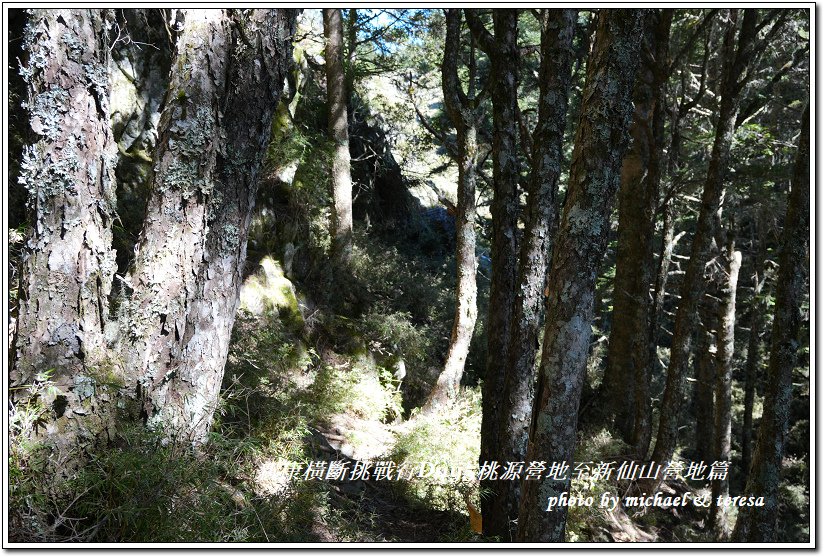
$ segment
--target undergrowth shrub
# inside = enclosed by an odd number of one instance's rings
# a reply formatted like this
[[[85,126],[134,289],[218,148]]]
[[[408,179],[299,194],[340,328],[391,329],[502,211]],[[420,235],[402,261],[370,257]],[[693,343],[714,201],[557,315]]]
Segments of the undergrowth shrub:
[[[408,498],[424,503],[427,507],[444,510],[458,510],[466,514],[467,501],[478,507],[478,491],[477,474],[480,449],[481,405],[480,388],[463,389],[456,399],[448,404],[436,414],[415,416],[408,424],[406,431],[402,431],[388,457],[399,465],[407,467],[419,467],[425,463],[429,465],[422,477],[414,477],[407,482],[400,482],[396,485]],[[434,467],[442,471],[455,470],[454,474],[428,473]]]

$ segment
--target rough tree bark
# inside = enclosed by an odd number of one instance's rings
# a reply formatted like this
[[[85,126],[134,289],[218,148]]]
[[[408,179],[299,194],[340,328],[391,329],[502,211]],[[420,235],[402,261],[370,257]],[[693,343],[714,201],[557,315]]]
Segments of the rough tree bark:
[[[698,318],[698,306],[704,294],[706,285],[703,279],[704,268],[708,260],[713,236],[713,220],[717,214],[722,199],[731,143],[742,90],[749,76],[748,68],[756,63],[760,54],[757,49],[757,10],[751,9],[744,10],[741,27],[736,45],[736,33],[739,14],[737,8],[726,12],[727,25],[721,54],[723,66],[719,112],[710,162],[702,196],[700,212],[692,245],[690,259],[682,287],[680,303],[676,315],[669,368],[661,406],[659,428],[652,460],[661,463],[669,462],[676,448],[679,418],[681,411],[685,377],[691,351],[693,336]]]
[[[475,10],[465,10],[467,22],[478,45],[489,56],[491,67],[493,141],[492,146],[493,176],[491,259],[491,274],[487,322],[487,363],[484,378],[480,462],[508,458],[501,449],[497,431],[502,416],[500,396],[504,386],[503,362],[507,361],[514,305],[517,265],[518,169],[517,87],[518,83],[517,10],[511,9],[492,10],[494,34],[488,32]],[[490,499],[482,500],[482,514],[486,516],[483,532],[509,540],[509,528],[492,509],[497,507]],[[494,490],[498,486],[486,485]]]
[[[103,331],[109,309],[108,297],[115,268],[111,229],[116,206],[114,168],[117,153],[109,123],[108,26],[112,16],[111,11],[37,9],[30,12],[23,42],[29,56],[20,71],[27,84],[29,125],[37,141],[23,150],[19,182],[27,188],[31,227],[21,264],[20,301],[15,363],[9,376],[12,388],[44,380],[41,374],[49,370],[56,389],[43,395],[51,411],[45,433],[47,441],[55,447],[56,470],[62,470],[77,453],[108,433],[112,425],[108,403],[114,396],[119,379],[112,374]],[[25,389],[12,391],[13,396],[21,396]]]
[[[633,92],[635,115],[630,131],[632,143],[622,165],[621,184],[618,193],[618,234],[612,320],[604,379],[601,397],[623,438],[634,446],[637,455],[645,457],[650,437],[650,402],[649,385],[652,365],[648,348],[651,304],[649,289],[654,279],[654,253],[653,244],[662,165],[665,113],[664,88],[668,74],[666,67],[673,10],[651,10],[645,23],[641,61]]]
[[[547,302],[544,342],[530,429],[529,443],[526,460],[572,464],[579,406],[590,338],[595,284],[598,263],[605,248],[613,199],[619,184],[621,163],[627,143],[632,111],[631,94],[639,53],[645,10],[616,9],[600,11],[595,43],[588,62],[587,80],[572,159],[568,192],[553,251],[549,282],[553,287]],[[547,498],[569,490],[569,474],[564,480],[549,476],[533,481],[523,481],[520,507],[518,540],[534,542],[563,542],[566,522],[566,506],[546,511]]]
[[[471,89],[469,97],[464,93],[458,75],[458,62],[460,50],[461,9],[446,9],[446,34],[442,70],[442,85],[446,112],[456,130],[458,155],[457,160],[459,173],[456,224],[456,255],[457,277],[456,296],[457,304],[451,339],[444,367],[422,411],[431,412],[456,395],[462,377],[477,316],[477,297],[475,243],[475,191],[478,151],[475,107]],[[473,74],[470,78],[470,89],[474,78]]]
[[[500,375],[503,381],[503,389],[484,393],[484,408],[481,438],[481,461],[521,461],[525,458],[529,419],[531,414],[535,363],[546,281],[546,270],[555,218],[555,203],[563,158],[563,146],[572,64],[574,58],[573,41],[578,10],[570,9],[557,10],[543,9],[541,13],[541,55],[538,119],[533,136],[532,168],[527,188],[526,228],[522,239],[515,302],[507,360],[501,365],[501,358],[490,356],[497,366],[491,372]],[[509,542],[516,534],[514,524],[517,518],[520,487],[518,482],[490,481],[482,485],[494,494],[481,500],[484,532],[488,536],[498,536]]]
[[[291,59],[291,38],[295,17],[294,10],[187,10],[176,15],[180,30],[167,100],[163,111],[153,173],[152,193],[134,267],[127,280],[133,292],[125,304],[121,343],[128,368],[138,372],[137,381],[143,413],[150,426],[162,430],[167,441],[203,443],[216,406],[245,262],[246,241],[257,185],[257,173],[270,135],[272,118]]]
[[[736,291],[742,256],[740,251],[735,251],[733,242],[729,241],[724,257],[725,263],[725,282],[722,294],[722,301],[719,307],[718,326],[717,372],[715,379],[714,438],[714,460],[719,461],[729,461],[731,457],[732,399],[732,385],[734,342],[734,333],[736,317]],[[729,496],[729,479],[715,479],[712,484],[712,493],[713,503],[710,520],[717,539],[725,540],[729,534],[726,507],[715,505],[718,496]],[[733,227],[729,227],[728,234],[732,235]]]
[[[762,507],[741,507],[732,537],[736,542],[775,542],[776,521],[778,513],[778,490],[784,446],[789,425],[789,416],[792,397],[792,373],[795,366],[799,344],[800,308],[804,296],[810,212],[810,123],[809,104],[802,115],[802,127],[783,232],[776,295],[775,314],[772,332],[771,349],[764,406],[758,437],[744,495],[764,496],[766,504]]]
[[[517,107],[519,54],[517,43],[518,25],[518,9],[499,9],[492,12],[494,34],[488,31],[474,9],[465,10],[467,22],[478,45],[489,57],[491,65],[492,111],[493,138],[492,147],[493,176],[491,264],[491,275],[488,314],[486,323],[487,337],[487,363],[484,377],[480,461],[507,460],[519,460],[504,450],[498,430],[504,415],[504,403],[500,397],[504,387],[505,371],[513,325],[513,313],[515,306],[517,261],[518,180],[519,176]],[[484,534],[491,536],[498,536],[507,541],[511,540],[509,517],[510,513],[500,507],[507,502],[498,500],[502,494],[500,482],[487,481],[483,487],[492,489],[497,495],[481,500]]]
[[[330,137],[334,143],[331,173],[333,200],[332,225],[332,247],[333,255],[339,262],[346,263],[351,259],[353,238],[352,233],[352,190],[347,113],[348,97],[346,86],[346,76],[343,66],[343,28],[341,10],[337,8],[324,8],[323,13],[325,42],[325,64],[327,84],[328,125]]]

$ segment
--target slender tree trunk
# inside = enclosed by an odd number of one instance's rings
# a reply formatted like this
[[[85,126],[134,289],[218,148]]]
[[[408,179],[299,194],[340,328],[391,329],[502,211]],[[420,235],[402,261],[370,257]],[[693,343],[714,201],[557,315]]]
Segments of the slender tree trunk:
[[[710,318],[715,314],[705,309],[701,311],[702,317],[695,345],[693,363],[696,376],[693,398],[696,419],[695,426],[695,448],[696,460],[702,460],[707,463],[712,462],[714,453],[711,441],[714,437],[714,388],[716,373],[716,350],[715,336],[711,330],[714,320]]]
[[[693,404],[695,416],[695,459],[710,463],[715,459],[715,422],[714,418],[716,389],[715,389],[719,360],[717,356],[719,339],[720,296],[719,285],[721,281],[718,265],[710,264],[706,269],[702,279],[706,285],[706,290],[699,304],[695,346],[693,350],[693,364],[696,376],[693,391]],[[713,242],[709,252],[711,256],[720,258],[721,254],[717,252],[717,244]]]
[[[532,170],[528,187],[526,227],[521,246],[519,273],[508,358],[503,369],[493,371],[501,375],[504,383],[503,394],[499,391],[485,393],[485,408],[482,427],[481,461],[523,461],[525,457],[532,403],[535,362],[546,280],[546,269],[551,246],[551,235],[554,228],[555,202],[563,157],[563,141],[574,51],[573,43],[577,14],[575,9],[553,10],[545,9],[541,11],[542,25],[539,108],[538,122],[533,137]],[[513,526],[517,518],[520,486],[518,482],[490,481],[481,485],[495,494],[481,500],[484,532],[488,536],[498,536],[509,542],[517,534]],[[499,411],[495,414],[486,414],[495,404]],[[486,448],[495,444],[498,452]]]
[[[108,402],[115,397],[115,384],[123,380],[113,375],[107,355],[104,328],[109,310],[108,298],[115,269],[115,255],[111,247],[111,227],[116,211],[114,171],[116,149],[109,123],[108,22],[112,17],[109,11],[40,9],[31,11],[24,38],[28,54],[27,64],[20,69],[28,90],[28,122],[36,142],[24,148],[19,180],[28,190],[31,227],[21,262],[20,300],[15,363],[10,375],[11,388],[42,382],[47,371],[56,388],[42,396],[48,408],[46,438],[55,448],[55,471],[70,467],[70,459],[113,427]],[[12,396],[19,399],[26,390],[20,389]]]
[[[741,469],[745,473],[749,471],[752,451],[752,432],[753,410],[757,373],[761,359],[761,337],[765,307],[762,291],[765,283],[764,268],[764,261],[767,255],[766,250],[766,242],[759,237],[762,232],[761,217],[759,216],[755,225],[754,241],[758,243],[754,264],[753,281],[753,294],[751,303],[750,328],[744,374],[744,411],[742,428],[741,449],[742,460]]]
[[[257,186],[258,170],[270,136],[272,119],[291,60],[291,37],[296,13],[292,10],[187,10],[183,16],[167,101],[161,120],[153,179],[153,190],[134,268],[128,280],[134,291],[126,307],[123,341],[129,368],[140,371],[138,382],[145,418],[169,440],[197,444],[205,440],[217,402],[245,261],[246,240]]]
[[[595,44],[588,62],[587,80],[572,160],[568,191],[553,253],[549,281],[553,288],[548,299],[542,358],[531,422],[527,461],[543,461],[571,465],[576,435],[578,411],[590,339],[595,285],[598,263],[605,249],[613,198],[619,185],[621,164],[627,143],[632,112],[631,93],[638,60],[645,10],[614,9],[600,12]],[[570,478],[548,475],[541,479],[522,482],[518,539],[522,541],[559,542],[565,538],[566,506],[547,510],[547,498],[569,491]]]
[[[497,9],[492,12],[494,34],[489,32],[473,9],[464,12],[476,43],[489,55],[491,66],[491,83],[493,136],[492,149],[493,177],[491,260],[491,275],[488,312],[486,321],[487,357],[483,388],[480,462],[498,460],[519,460],[505,451],[499,433],[506,405],[502,397],[516,302],[518,194],[519,165],[518,160],[518,72],[519,58],[517,40],[518,9]],[[484,517],[484,534],[491,536],[498,536],[507,541],[511,540],[509,517],[511,509],[502,497],[506,497],[506,488],[501,486],[501,482],[487,481],[482,487],[492,490],[496,495],[481,500],[481,510]]]
[[[324,8],[323,13],[326,44],[325,52],[327,88],[328,120],[329,134],[334,144],[331,173],[333,198],[332,231],[333,255],[338,261],[346,263],[351,259],[352,245],[352,184],[350,162],[347,109],[348,94],[346,88],[346,78],[342,62],[343,48],[343,30],[341,10],[337,8]]]
[[[669,272],[675,247],[685,232],[681,232],[676,236],[675,231],[674,205],[672,200],[668,200],[664,206],[663,229],[661,245],[661,254],[659,259],[653,301],[653,306],[651,310],[650,331],[649,329],[651,360],[655,370],[658,366],[657,349],[660,336],[660,319],[666,297]]]
[[[618,236],[612,319],[602,397],[615,421],[618,430],[627,442],[636,442],[636,451],[646,453],[650,435],[649,381],[651,376],[648,343],[651,302],[649,290],[654,277],[654,252],[655,218],[660,185],[665,110],[663,92],[667,72],[665,66],[667,58],[672,10],[652,10],[645,24],[641,62],[633,94],[635,113],[630,131],[632,138],[631,146],[623,162],[620,187],[618,193]]]
[[[459,173],[456,224],[457,245],[456,250],[457,282],[456,292],[457,304],[450,345],[444,367],[424,407],[423,412],[432,412],[456,394],[462,377],[477,316],[477,297],[475,243],[475,188],[477,168],[477,146],[476,117],[470,101],[462,90],[458,76],[458,61],[460,49],[461,9],[446,9],[447,28],[442,69],[442,84],[446,111],[457,131]]]
[[[357,9],[351,8],[347,10],[346,36],[347,34],[346,62],[345,68],[345,90],[348,96],[349,110],[351,113],[351,101],[354,90],[357,47],[358,18]]]
[[[792,373],[796,363],[799,344],[800,308],[805,292],[807,251],[809,235],[810,201],[810,121],[809,104],[802,115],[802,128],[783,233],[776,293],[775,317],[773,324],[767,387],[758,438],[744,495],[764,496],[766,504],[762,507],[741,507],[732,539],[739,542],[775,542],[776,521],[778,513],[778,491],[784,447],[789,424],[790,409],[792,398]]]
[[[724,179],[728,166],[729,155],[739,102],[739,96],[744,83],[746,70],[753,57],[752,43],[756,35],[755,29],[756,17],[755,10],[745,10],[736,48],[735,40],[738,15],[737,10],[729,10],[729,22],[722,51],[723,72],[721,90],[720,108],[710,162],[702,196],[701,207],[692,246],[690,259],[682,287],[681,298],[676,317],[666,384],[661,405],[659,428],[653,458],[657,462],[669,462],[676,449],[679,417],[681,412],[684,383],[692,345],[692,339],[698,317],[698,307],[705,291],[704,268],[708,260],[713,236],[713,220],[719,209],[724,189]]]
[[[720,305],[719,319],[717,361],[717,371],[715,384],[714,441],[714,460],[730,462],[731,456],[732,400],[732,386],[734,342],[734,332],[736,317],[736,294],[738,277],[742,258],[740,250],[735,252],[731,241],[725,255],[726,267],[726,278],[722,301]],[[718,540],[725,540],[729,534],[726,507],[715,505],[718,496],[729,496],[729,479],[713,479],[712,488],[713,505],[711,509],[711,522]],[[728,233],[732,234],[733,230],[731,226]]]

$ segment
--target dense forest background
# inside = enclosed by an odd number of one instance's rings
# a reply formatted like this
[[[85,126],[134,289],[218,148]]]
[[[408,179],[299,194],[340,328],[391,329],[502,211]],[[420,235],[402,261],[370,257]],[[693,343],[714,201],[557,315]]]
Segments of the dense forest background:
[[[607,9],[8,9],[8,225],[8,539],[13,542],[477,542],[744,541],[810,542],[810,10],[797,8]],[[631,504],[656,493],[671,503]]]

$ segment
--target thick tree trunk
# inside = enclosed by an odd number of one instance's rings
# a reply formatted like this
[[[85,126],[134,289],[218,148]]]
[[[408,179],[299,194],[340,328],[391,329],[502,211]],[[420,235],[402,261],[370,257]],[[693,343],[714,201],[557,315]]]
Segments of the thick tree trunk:
[[[654,278],[654,250],[655,218],[660,185],[665,110],[663,93],[667,72],[665,67],[667,59],[672,10],[655,10],[650,12],[645,25],[641,62],[633,93],[635,111],[633,123],[630,129],[632,140],[631,146],[623,162],[620,187],[618,193],[618,235],[612,321],[602,393],[602,397],[618,430],[626,441],[634,444],[638,454],[646,453],[650,436],[650,401],[649,388],[651,365],[648,342],[651,301],[649,290]]]
[[[544,9],[541,13],[542,23],[539,110],[538,120],[533,137],[532,170],[528,186],[526,225],[521,247],[518,281],[508,358],[501,369],[491,370],[503,378],[503,391],[485,392],[480,461],[521,461],[525,458],[529,421],[531,414],[535,365],[546,281],[546,271],[555,216],[555,203],[563,158],[562,150],[572,66],[574,56],[573,43],[577,12],[573,9],[555,10]],[[481,484],[495,495],[481,499],[484,533],[488,536],[498,536],[505,541],[511,541],[516,533],[514,525],[517,518],[520,486],[518,482],[489,481]],[[493,362],[501,363],[500,358],[493,358]]]
[[[458,75],[458,62],[460,46],[461,14],[460,9],[447,9],[446,14],[447,28],[442,69],[442,84],[446,111],[457,131],[459,178],[456,223],[457,246],[456,251],[457,280],[456,293],[457,304],[451,339],[444,367],[424,407],[423,412],[431,412],[456,395],[462,375],[477,317],[477,297],[475,243],[475,188],[477,169],[477,158],[476,115],[462,89]]]
[[[730,10],[722,54],[723,71],[719,112],[710,162],[702,196],[701,207],[692,246],[690,259],[681,292],[681,298],[676,317],[666,384],[661,405],[659,428],[652,460],[661,463],[669,462],[676,448],[679,418],[681,411],[685,377],[691,351],[693,334],[698,320],[698,307],[705,291],[704,268],[708,260],[713,237],[713,220],[718,213],[724,189],[724,179],[728,166],[729,155],[739,102],[739,95],[746,79],[745,72],[752,59],[751,45],[755,35],[755,10],[745,10],[737,47],[735,43],[737,10]]]
[[[632,112],[631,93],[638,60],[645,11],[617,9],[600,12],[595,44],[588,62],[587,80],[572,160],[568,192],[553,254],[549,279],[552,290],[548,299],[542,358],[531,422],[527,460],[572,465],[579,406],[590,338],[595,285],[598,263],[605,249],[613,199],[619,184],[621,163],[627,143]],[[540,480],[525,480],[522,484],[518,539],[522,541],[559,542],[565,538],[566,506],[547,511],[547,498],[569,491],[570,475],[565,477],[548,475]]]
[[[766,504],[762,507],[741,507],[732,539],[741,542],[775,542],[776,519],[778,514],[778,490],[792,397],[792,373],[796,363],[800,322],[800,307],[804,296],[810,212],[810,117],[808,104],[802,117],[802,127],[784,227],[780,259],[767,386],[758,438],[744,495],[764,496]]]
[[[343,53],[343,30],[341,10],[337,8],[323,8],[324,32],[326,41],[325,61],[327,88],[328,122],[329,134],[334,144],[331,173],[333,198],[332,231],[333,255],[339,261],[345,263],[351,259],[352,245],[352,185],[350,161],[347,110],[348,96],[342,59]]]
[[[65,462],[112,426],[108,404],[122,378],[114,376],[107,355],[104,328],[109,309],[108,298],[115,269],[115,255],[111,247],[111,225],[115,216],[115,192],[114,169],[116,149],[109,123],[108,22],[112,14],[104,10],[32,10],[23,40],[29,56],[21,71],[28,88],[29,125],[37,141],[24,149],[19,180],[28,190],[31,227],[21,263],[20,301],[15,364],[10,375],[11,388],[42,381],[47,371],[56,388],[43,396],[52,413],[47,416],[46,438],[55,446],[56,470],[64,469]],[[19,398],[25,390],[14,391]]]
[[[217,402],[245,259],[246,239],[257,186],[257,173],[270,135],[271,121],[291,59],[291,37],[295,16],[294,10],[188,10],[178,18],[181,26],[168,95],[162,117],[153,177],[153,191],[133,270],[128,279],[133,294],[126,305],[123,341],[129,369],[139,370],[138,384],[148,425],[163,431],[165,439],[198,444],[205,440]]]
[[[717,370],[715,383],[714,438],[714,461],[731,461],[732,399],[732,386],[734,342],[734,332],[736,317],[736,294],[738,277],[742,258],[741,252],[734,251],[732,242],[724,255],[726,262],[724,291],[719,313],[719,319],[717,359]],[[729,534],[726,507],[715,505],[718,496],[729,496],[729,481],[726,477],[722,479],[714,479],[712,485],[712,493],[713,503],[710,522],[718,539],[725,540]]]

